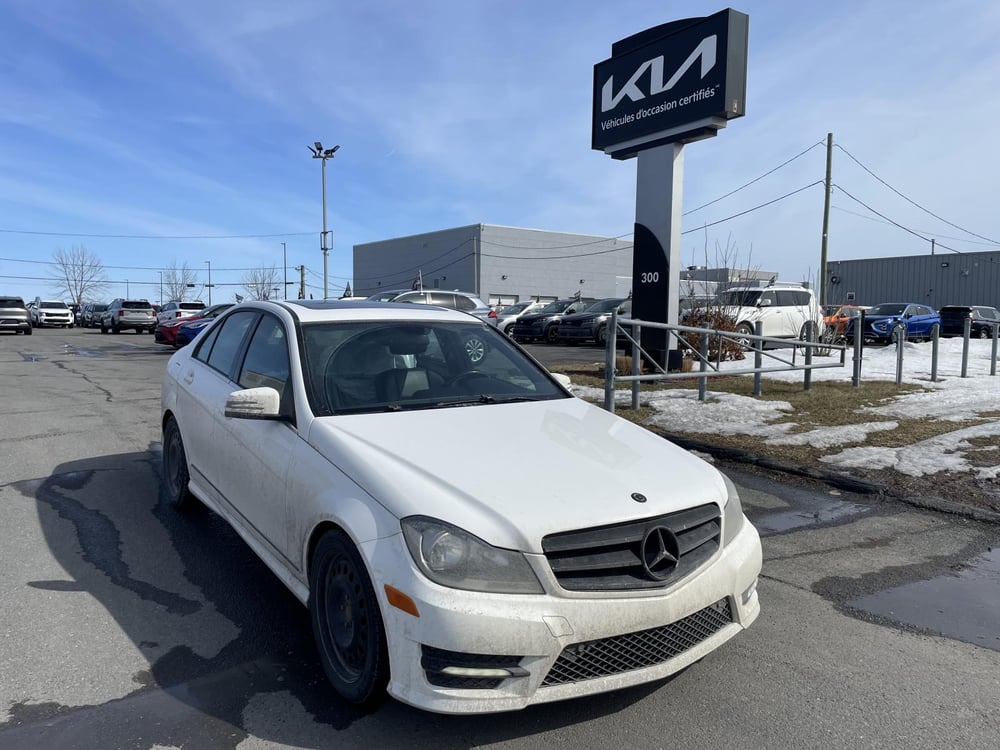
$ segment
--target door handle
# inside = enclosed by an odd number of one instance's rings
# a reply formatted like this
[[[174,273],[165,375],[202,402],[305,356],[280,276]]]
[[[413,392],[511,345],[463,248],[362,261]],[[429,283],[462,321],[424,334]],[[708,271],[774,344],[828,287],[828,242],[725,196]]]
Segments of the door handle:
[[[189,370],[183,378],[184,382],[189,385],[193,382],[194,378],[194,374],[193,370]]]

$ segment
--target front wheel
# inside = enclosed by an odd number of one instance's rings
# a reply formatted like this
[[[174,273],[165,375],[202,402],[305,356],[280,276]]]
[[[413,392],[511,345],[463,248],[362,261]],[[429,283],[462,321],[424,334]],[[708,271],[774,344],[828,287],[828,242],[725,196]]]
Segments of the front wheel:
[[[558,343],[558,325],[553,325],[548,327],[545,331],[544,338],[545,342],[550,344],[554,344]]]
[[[377,599],[362,558],[352,542],[342,531],[330,531],[321,538],[314,552],[309,575],[310,584],[309,607],[314,636],[324,670],[335,690],[348,702],[361,706],[371,706],[382,700],[389,677],[388,651],[384,627]]]
[[[605,326],[601,326],[595,333],[595,343],[599,346],[605,346],[607,341],[607,331]]]

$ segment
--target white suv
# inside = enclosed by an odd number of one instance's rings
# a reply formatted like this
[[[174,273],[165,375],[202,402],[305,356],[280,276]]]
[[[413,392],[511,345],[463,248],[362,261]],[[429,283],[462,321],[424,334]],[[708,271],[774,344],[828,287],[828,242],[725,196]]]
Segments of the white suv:
[[[743,286],[731,287],[719,293],[713,304],[735,321],[737,331],[744,334],[755,334],[755,325],[759,320],[762,324],[762,335],[767,337],[804,339],[806,334],[806,323],[812,320],[817,340],[822,334],[824,325],[822,312],[812,290],[799,286],[781,286],[771,285],[765,287]]]
[[[197,317],[206,306],[204,302],[200,301],[193,301],[187,302],[174,300],[164,304],[156,316],[156,325],[180,318]]]

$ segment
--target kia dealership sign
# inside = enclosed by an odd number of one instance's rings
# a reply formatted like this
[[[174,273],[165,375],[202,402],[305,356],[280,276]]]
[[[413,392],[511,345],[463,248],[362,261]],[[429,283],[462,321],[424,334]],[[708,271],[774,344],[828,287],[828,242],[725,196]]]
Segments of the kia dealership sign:
[[[620,158],[629,158],[641,150],[672,142],[688,142],[712,135],[730,119],[744,115],[746,87],[748,15],[728,9],[707,17],[680,20],[652,28],[614,44],[611,58],[595,65],[593,102],[592,147]]]

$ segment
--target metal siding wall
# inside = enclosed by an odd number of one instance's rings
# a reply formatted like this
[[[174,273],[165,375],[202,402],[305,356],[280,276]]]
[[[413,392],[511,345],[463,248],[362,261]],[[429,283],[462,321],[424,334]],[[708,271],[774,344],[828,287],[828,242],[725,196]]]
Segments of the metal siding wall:
[[[482,298],[488,301],[490,295],[516,296],[522,300],[539,296],[562,298],[572,296],[578,291],[585,297],[601,298],[614,296],[616,292],[616,276],[631,276],[632,242],[592,236],[488,225],[483,229],[481,276]],[[611,251],[593,255],[605,250]]]
[[[383,290],[402,288],[410,288],[419,270],[422,274],[424,287],[428,289],[435,288],[476,292],[473,247],[479,244],[480,224],[358,245],[353,248],[354,270],[354,288],[356,296],[367,296]]]
[[[917,302],[938,308],[951,304],[1000,306],[1000,252],[946,254],[840,261],[834,261],[829,264],[830,277],[839,277],[839,283],[828,285],[828,302],[832,304],[847,304],[846,294],[853,291],[857,294],[853,304],[871,305],[887,302]]]
[[[424,287],[477,292],[488,303],[491,295],[520,299],[568,297],[579,291],[583,297],[603,298],[616,295],[616,277],[631,277],[632,245],[630,241],[575,234],[490,225],[474,225],[354,246],[354,289],[357,296],[366,296],[381,290],[410,287],[419,269],[423,272]],[[474,282],[477,266],[472,257],[473,237],[478,255],[479,286]]]

